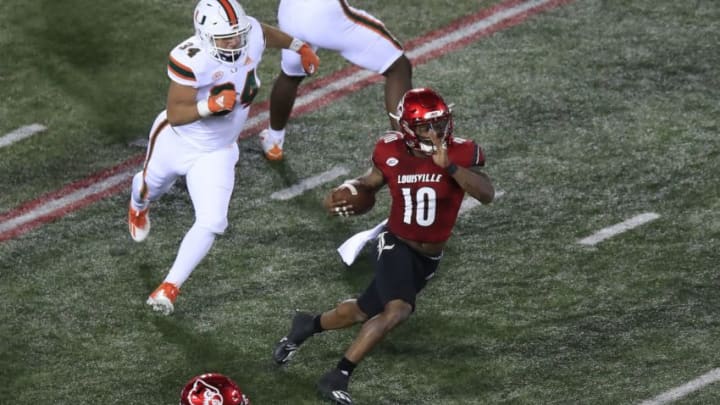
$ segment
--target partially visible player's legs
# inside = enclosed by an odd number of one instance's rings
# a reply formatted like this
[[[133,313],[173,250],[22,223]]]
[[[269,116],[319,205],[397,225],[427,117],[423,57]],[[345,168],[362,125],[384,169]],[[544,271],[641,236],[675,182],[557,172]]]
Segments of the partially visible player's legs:
[[[384,92],[385,108],[388,113],[396,113],[398,103],[407,90],[412,89],[412,66],[405,54],[401,44],[385,27],[383,23],[362,10],[349,7],[343,12],[348,24],[341,36],[335,40],[340,43],[326,46],[330,49],[337,49],[345,59],[356,65],[371,71],[383,74],[385,78]],[[397,122],[389,117],[391,125],[395,130],[399,129]],[[326,44],[320,43],[321,48]]]
[[[306,75],[302,67],[300,55],[293,51],[283,49],[281,53],[281,71],[275,80],[270,97],[270,124],[268,128],[262,131],[259,135],[265,157],[269,160],[282,160],[286,128],[296,97],[299,85]],[[301,2],[293,0],[281,0],[278,7],[278,27],[286,33],[311,45],[314,51],[318,50],[304,34],[314,26],[322,26],[326,20],[323,9],[335,3],[324,0],[305,1]]]
[[[357,364],[392,330],[401,323],[409,318],[412,313],[412,305],[400,299],[396,299],[387,303],[383,311],[364,323],[357,336],[349,347],[345,353],[345,357],[353,363]]]
[[[296,313],[292,321],[291,328],[287,335],[280,340],[273,351],[273,357],[276,363],[280,364],[284,364],[290,361],[304,341],[313,335],[326,330],[332,330],[345,328],[366,320],[367,316],[359,308],[355,299],[351,299],[342,302],[332,309],[323,313],[315,315],[301,312]]]
[[[150,132],[144,168],[133,177],[128,213],[128,226],[131,237],[138,242],[145,240],[150,230],[149,207],[150,201],[156,200],[170,189],[179,174],[174,166],[173,159],[178,153],[171,139],[173,135],[167,122],[165,113],[160,113],[156,119]]]
[[[386,112],[396,114],[398,104],[403,95],[412,88],[412,66],[408,58],[403,53],[383,74],[385,77],[385,85],[384,89]],[[399,125],[396,120],[390,117],[391,126],[396,130],[400,130]]]
[[[385,306],[383,311],[365,322],[354,341],[346,351],[344,356],[335,367],[324,374],[319,381],[317,387],[322,396],[338,403],[350,405],[352,401],[348,388],[350,378],[355,368],[374,347],[383,340],[387,334],[411,315],[412,305],[399,299],[388,302]]]
[[[131,189],[131,196],[128,209],[128,230],[133,240],[137,242],[141,242],[145,240],[149,234],[150,229],[149,206],[149,199],[145,197],[147,188],[144,182],[144,172],[140,171],[133,178]]]
[[[228,225],[227,214],[235,179],[235,165],[238,159],[238,149],[237,144],[233,144],[223,149],[209,153],[204,153],[193,163],[186,176],[188,191],[192,200],[196,218],[194,224],[186,234],[181,243],[174,263],[162,284],[150,295],[147,302],[153,309],[166,314],[172,313],[179,289],[210,250],[217,234],[222,234]]]
[[[437,267],[437,262],[420,256],[389,232],[378,235],[378,259],[375,264],[375,275],[372,282],[360,296],[357,301],[358,310],[367,315],[369,319],[364,324],[340,361],[319,380],[318,387],[320,393],[325,397],[343,404],[352,404],[352,400],[347,390],[350,378],[355,368],[365,357],[376,346],[395,328],[410,317],[413,311],[417,293],[423,289],[428,279]],[[393,246],[390,250],[383,249],[384,246]]]
[[[270,96],[270,129],[277,131],[284,130],[289,119],[296,97],[299,85],[304,78],[303,76],[290,76],[281,71],[274,83]]]
[[[299,85],[305,76],[291,76],[281,71],[274,83],[270,96],[270,127],[259,134],[266,158],[270,160],[281,160],[283,156],[283,147],[285,136],[285,129],[293,108]]]

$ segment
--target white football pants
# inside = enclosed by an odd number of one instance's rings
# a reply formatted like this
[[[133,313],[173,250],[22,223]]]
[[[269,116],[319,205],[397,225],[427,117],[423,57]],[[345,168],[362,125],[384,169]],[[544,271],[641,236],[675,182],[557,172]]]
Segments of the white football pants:
[[[235,180],[235,166],[239,158],[239,150],[236,142],[214,151],[201,151],[189,141],[176,134],[168,123],[164,111],[156,119],[151,130],[144,169],[133,177],[131,205],[136,209],[143,209],[152,201],[156,200],[168,191],[179,176],[185,176],[187,187],[195,213],[195,222],[183,239],[174,263],[165,280],[174,284],[179,288],[187,279],[212,246],[216,234],[222,234],[228,225],[227,214]]]
[[[338,52],[348,61],[365,69],[378,73],[384,73],[404,52],[401,45],[384,26],[382,22],[367,12],[349,6],[345,0],[281,0],[278,10],[278,25],[281,30],[307,43],[316,51],[320,48]],[[281,66],[284,73],[290,76],[305,76],[299,54],[283,48]]]

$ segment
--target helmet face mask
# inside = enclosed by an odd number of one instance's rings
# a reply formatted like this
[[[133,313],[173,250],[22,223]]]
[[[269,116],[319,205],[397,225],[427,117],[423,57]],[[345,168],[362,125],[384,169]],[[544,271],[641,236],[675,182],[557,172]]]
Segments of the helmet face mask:
[[[397,115],[390,115],[398,121],[407,146],[412,149],[427,155],[431,155],[437,151],[430,137],[429,132],[433,131],[441,140],[443,145],[447,145],[452,139],[453,122],[451,109],[436,92],[428,88],[420,88],[407,91],[397,106]]]
[[[214,35],[212,38],[212,45],[211,47],[213,56],[214,56],[222,61],[233,63],[238,60],[245,49],[247,45],[248,27],[246,31],[242,32],[238,31],[230,34],[222,35]]]
[[[195,8],[194,23],[196,34],[200,39],[202,47],[213,57],[223,63],[235,63],[241,56],[247,47],[249,34],[251,27],[250,21],[241,6],[234,0],[201,0]]]
[[[218,389],[208,384],[203,379],[197,378],[188,394],[188,399],[192,404],[199,403],[211,405],[223,405],[223,397]]]

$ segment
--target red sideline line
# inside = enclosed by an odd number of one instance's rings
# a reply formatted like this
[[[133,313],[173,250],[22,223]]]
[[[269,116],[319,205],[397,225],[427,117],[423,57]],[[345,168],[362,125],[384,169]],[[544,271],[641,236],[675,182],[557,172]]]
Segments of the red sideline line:
[[[0,215],[0,222],[4,222],[8,220],[22,215],[49,201],[61,198],[78,190],[89,187],[131,167],[139,165],[143,163],[145,154],[134,156],[118,165],[94,174],[84,179],[71,183],[60,189],[43,195],[34,200],[25,203],[7,212]],[[0,233],[0,241],[2,236]]]
[[[94,194],[92,194],[82,199],[38,217],[31,221],[24,223],[17,227],[0,234],[0,242],[12,239],[38,227],[45,223],[49,222],[92,204],[93,203],[122,191],[128,189],[132,180],[132,176],[128,176],[127,180]]]
[[[504,20],[485,29],[442,48],[422,55],[411,60],[412,66],[418,66],[463,47],[482,38],[504,29],[520,24],[532,15],[569,3],[574,0],[554,0],[529,9],[511,18]],[[507,9],[511,8],[523,3],[523,0],[510,0],[473,14],[459,19],[446,26],[411,40],[404,45],[407,52],[427,43]],[[323,107],[352,92],[358,91],[372,84],[383,80],[383,75],[374,75],[349,86],[330,93],[320,100],[293,109],[290,117],[296,117]],[[342,78],[352,75],[361,69],[353,65],[345,68],[302,87],[298,94],[298,98],[317,89],[322,88]],[[266,126],[266,122],[246,127],[240,137],[242,139],[253,136]],[[269,109],[269,99],[257,104],[257,109],[251,110],[249,118]]]

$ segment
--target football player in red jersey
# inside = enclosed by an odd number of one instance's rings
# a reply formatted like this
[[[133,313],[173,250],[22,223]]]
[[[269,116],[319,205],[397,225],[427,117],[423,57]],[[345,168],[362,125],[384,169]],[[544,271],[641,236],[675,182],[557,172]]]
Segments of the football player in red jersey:
[[[416,296],[435,273],[456,220],[465,192],[486,205],[494,199],[494,188],[488,176],[481,171],[485,161],[481,147],[473,141],[453,136],[453,123],[451,109],[436,92],[426,87],[407,91],[398,105],[396,118],[401,130],[397,132],[390,132],[377,142],[372,157],[373,167],[364,175],[352,180],[376,191],[387,184],[392,200],[386,231],[378,235],[375,256],[375,275],[369,286],[358,298],[344,301],[331,310],[315,315],[299,312],[294,317],[290,331],[276,346],[273,353],[274,360],[279,364],[287,363],[305,340],[314,334],[327,330],[344,328],[363,322],[362,328],[335,368],[326,373],[317,384],[322,396],[341,404],[353,404],[347,389],[350,377],[356,365],[393,329],[408,318],[415,309]],[[353,207],[344,201],[337,201],[326,206],[331,215],[346,215],[353,212]]]

